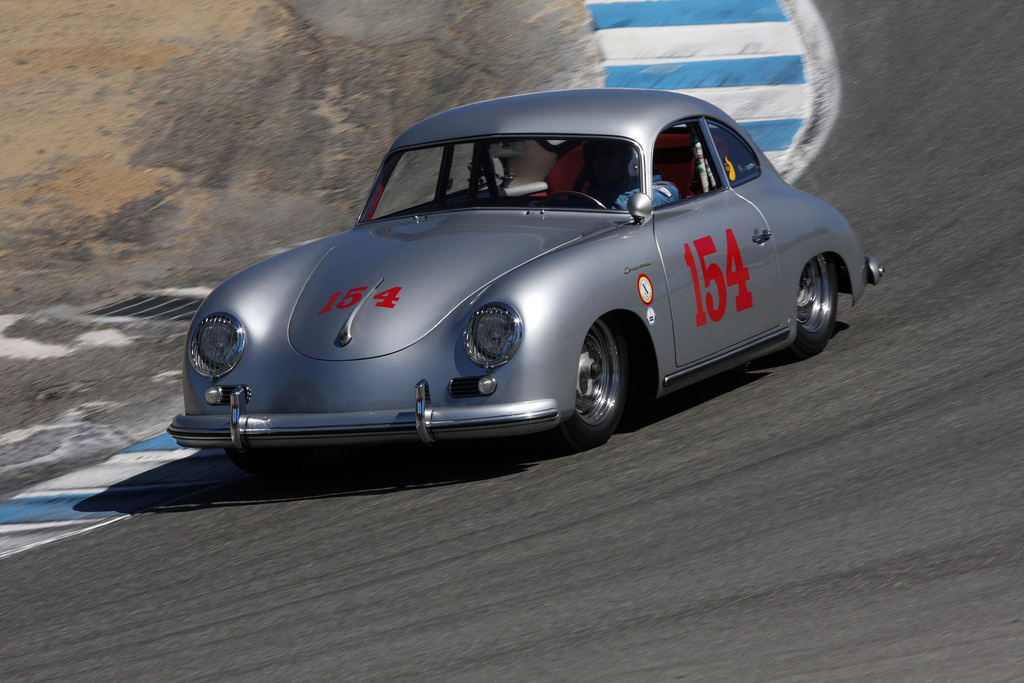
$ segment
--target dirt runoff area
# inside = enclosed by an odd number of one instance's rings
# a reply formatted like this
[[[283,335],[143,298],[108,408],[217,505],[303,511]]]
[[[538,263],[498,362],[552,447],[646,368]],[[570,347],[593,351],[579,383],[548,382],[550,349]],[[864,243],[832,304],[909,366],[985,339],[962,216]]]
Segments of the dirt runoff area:
[[[210,288],[232,273],[279,250],[350,227],[382,155],[398,132],[422,117],[466,102],[522,92],[601,85],[602,78],[585,8],[579,1],[387,0],[0,0],[0,389],[0,475],[34,476],[33,452],[61,462],[83,456],[81,446],[46,442],[57,423],[76,425],[65,434],[97,433],[89,458],[168,422],[172,414],[154,414],[154,406],[174,405],[184,324],[111,322],[84,315],[98,306],[142,292]]]

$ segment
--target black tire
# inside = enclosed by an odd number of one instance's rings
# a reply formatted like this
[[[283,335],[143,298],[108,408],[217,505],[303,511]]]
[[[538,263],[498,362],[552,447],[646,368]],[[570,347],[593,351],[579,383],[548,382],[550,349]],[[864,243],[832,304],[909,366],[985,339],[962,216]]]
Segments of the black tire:
[[[559,432],[564,445],[572,452],[584,451],[604,444],[613,433],[623,413],[628,383],[628,357],[626,339],[616,325],[610,322],[599,320],[592,325],[585,338],[580,354],[576,377],[576,405],[572,416],[559,425]]]
[[[232,449],[226,449],[227,455],[236,466],[243,471],[257,476],[271,478],[282,478],[296,474],[311,456],[313,451],[306,449],[273,448],[269,449],[252,449],[244,451],[239,451]]]
[[[834,331],[837,311],[838,283],[835,265],[823,255],[819,254],[813,258],[805,265],[801,274],[796,303],[797,334],[787,353],[796,360],[802,360],[818,354],[825,349]]]

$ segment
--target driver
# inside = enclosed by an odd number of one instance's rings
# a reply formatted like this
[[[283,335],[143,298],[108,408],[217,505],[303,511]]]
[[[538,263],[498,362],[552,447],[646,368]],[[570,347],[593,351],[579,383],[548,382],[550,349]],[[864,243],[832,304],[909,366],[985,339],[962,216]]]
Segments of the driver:
[[[584,162],[583,176],[586,182],[582,191],[598,200],[608,208],[619,209],[626,209],[629,197],[639,192],[639,168],[636,151],[631,145],[621,142],[599,140],[583,143]],[[678,189],[673,183],[662,180],[661,175],[655,174],[653,178],[653,205],[657,206],[677,201],[681,198]]]

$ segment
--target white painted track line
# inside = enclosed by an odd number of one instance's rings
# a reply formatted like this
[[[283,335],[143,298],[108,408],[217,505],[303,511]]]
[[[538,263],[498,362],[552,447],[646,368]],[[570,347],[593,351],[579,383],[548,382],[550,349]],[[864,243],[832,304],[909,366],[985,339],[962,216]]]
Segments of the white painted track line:
[[[686,89],[675,91],[704,99],[713,103],[738,120],[780,119],[807,118],[811,113],[811,105],[806,95],[806,87],[802,85],[777,85],[773,86],[762,86]]]
[[[656,60],[706,59],[733,56],[741,57],[798,54],[803,51],[796,29],[791,23],[763,23],[615,28],[596,31],[596,37],[605,63],[614,63],[631,60],[652,63]]]

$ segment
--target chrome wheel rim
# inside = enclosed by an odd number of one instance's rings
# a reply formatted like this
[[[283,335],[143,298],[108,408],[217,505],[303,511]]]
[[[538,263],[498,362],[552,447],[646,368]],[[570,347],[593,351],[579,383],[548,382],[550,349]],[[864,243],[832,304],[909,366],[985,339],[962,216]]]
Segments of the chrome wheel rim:
[[[576,391],[576,412],[582,421],[591,425],[598,425],[611,413],[616,403],[616,396],[621,374],[621,363],[617,344],[610,328],[603,321],[598,321],[589,330],[584,341],[579,358]]]
[[[827,262],[823,255],[818,255],[806,264],[801,274],[797,300],[797,321],[805,330],[812,333],[817,332],[830,319],[832,303],[829,294],[831,290],[831,284],[828,279],[828,273]]]

